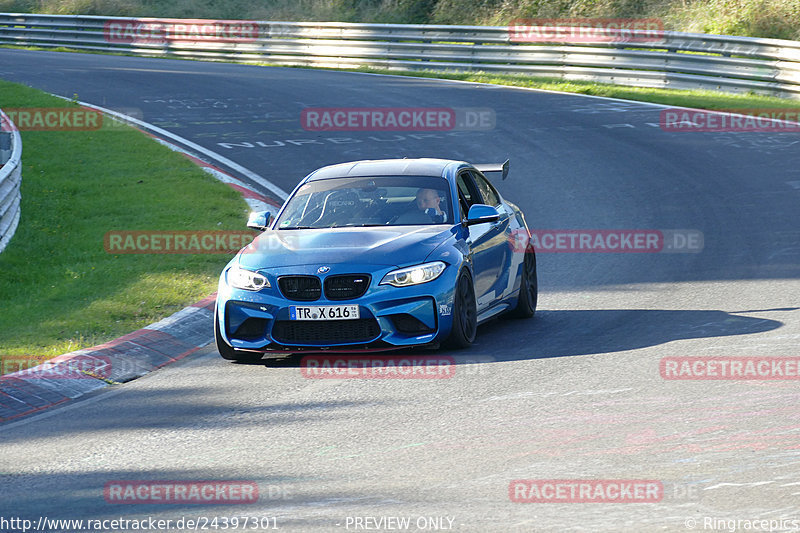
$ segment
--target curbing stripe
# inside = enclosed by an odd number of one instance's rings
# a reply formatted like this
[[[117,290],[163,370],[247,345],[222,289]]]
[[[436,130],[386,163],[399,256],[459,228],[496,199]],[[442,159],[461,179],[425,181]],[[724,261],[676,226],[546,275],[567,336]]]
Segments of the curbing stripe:
[[[12,379],[7,383],[6,392],[18,401],[36,408],[40,408],[49,405],[51,402],[34,393],[36,389],[20,379]]]
[[[161,367],[186,357],[213,341],[213,333],[206,298],[166,319],[120,338],[89,349],[84,349],[59,356],[50,361],[66,362],[78,359],[84,361],[93,359],[99,363],[98,377],[87,375],[83,378],[52,378],[37,376],[37,373],[48,375],[43,365],[0,377],[0,422],[7,422],[60,404],[111,385],[107,380],[119,383],[135,379]]]
[[[216,293],[211,295],[190,306],[191,307],[198,307],[205,308],[213,312],[216,302]]]
[[[19,382],[23,382],[23,386],[30,392],[41,398],[45,403],[50,404],[68,399],[64,394],[52,390],[40,384],[35,384],[31,382],[27,382],[21,378],[19,378]]]

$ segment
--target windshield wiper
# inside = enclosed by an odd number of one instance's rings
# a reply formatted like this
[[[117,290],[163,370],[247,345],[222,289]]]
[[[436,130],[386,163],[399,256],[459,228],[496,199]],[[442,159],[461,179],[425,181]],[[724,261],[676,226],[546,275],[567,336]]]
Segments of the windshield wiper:
[[[311,226],[291,226],[289,227],[282,227],[278,229],[282,230],[286,230],[305,229],[319,229]]]

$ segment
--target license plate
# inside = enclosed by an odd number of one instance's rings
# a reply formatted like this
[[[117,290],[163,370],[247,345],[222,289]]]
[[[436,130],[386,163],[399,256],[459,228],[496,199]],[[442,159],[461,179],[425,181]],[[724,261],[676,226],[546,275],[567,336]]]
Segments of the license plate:
[[[290,306],[290,320],[336,320],[359,319],[359,305],[341,305],[337,306]]]

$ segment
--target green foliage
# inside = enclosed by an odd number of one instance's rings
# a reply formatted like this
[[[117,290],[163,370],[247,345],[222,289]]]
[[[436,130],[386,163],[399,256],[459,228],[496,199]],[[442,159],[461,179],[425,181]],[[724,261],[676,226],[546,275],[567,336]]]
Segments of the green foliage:
[[[20,12],[24,13],[29,12],[34,12],[36,6],[34,0],[0,0],[0,12],[8,12],[12,13],[16,12]]]
[[[689,0],[679,8],[674,5],[665,15],[666,22],[671,26],[691,32],[765,37],[800,40],[800,0]]]
[[[793,39],[800,39],[800,0],[173,0],[168,2],[164,0],[0,0],[0,11],[127,16],[273,20],[454,24],[475,24],[504,25],[516,18],[595,17],[622,18],[661,18],[669,30]]]

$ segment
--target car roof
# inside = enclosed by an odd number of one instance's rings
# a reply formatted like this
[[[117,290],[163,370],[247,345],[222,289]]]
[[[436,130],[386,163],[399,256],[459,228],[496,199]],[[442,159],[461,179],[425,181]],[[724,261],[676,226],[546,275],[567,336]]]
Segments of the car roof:
[[[445,175],[445,171],[451,164],[468,165],[464,162],[444,159],[426,158],[408,159],[398,159],[364,160],[332,165],[320,168],[308,176],[309,181],[333,178],[345,177],[396,176],[400,175],[431,176],[441,177]]]

